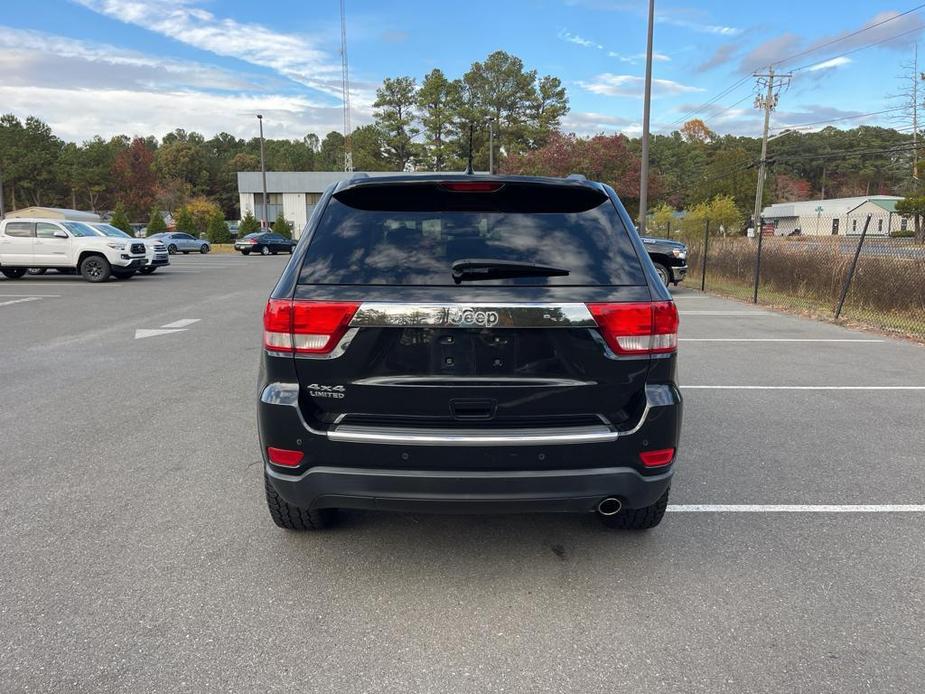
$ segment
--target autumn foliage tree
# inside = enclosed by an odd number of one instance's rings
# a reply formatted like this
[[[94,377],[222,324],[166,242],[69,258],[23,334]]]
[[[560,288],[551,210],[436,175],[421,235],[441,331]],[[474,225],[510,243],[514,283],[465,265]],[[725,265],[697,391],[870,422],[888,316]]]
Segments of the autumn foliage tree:
[[[153,169],[154,153],[146,140],[136,136],[127,148],[119,152],[113,161],[112,172],[119,199],[124,204],[127,213],[131,219],[142,219],[154,204],[157,191],[157,179]]]
[[[628,140],[623,134],[603,135],[585,138],[557,133],[552,135],[545,146],[522,155],[512,155],[505,162],[504,169],[506,173],[531,175],[566,176],[572,173],[584,174],[587,178],[609,184],[613,187],[633,215],[638,209],[639,185],[641,170],[640,159],[628,148]],[[657,180],[650,183],[650,195],[658,196],[659,188]]]

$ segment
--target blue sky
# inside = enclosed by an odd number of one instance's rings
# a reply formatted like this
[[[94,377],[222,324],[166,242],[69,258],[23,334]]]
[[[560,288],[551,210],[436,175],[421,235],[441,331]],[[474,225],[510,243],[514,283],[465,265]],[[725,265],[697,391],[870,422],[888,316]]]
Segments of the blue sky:
[[[0,111],[43,117],[64,138],[79,140],[98,134],[163,134],[179,126],[209,135],[223,130],[245,137],[254,134],[255,112],[264,112],[267,135],[292,138],[341,128],[338,0],[36,0],[6,4],[0,23]],[[836,42],[779,65],[784,69],[799,68],[774,117],[775,128],[829,120],[844,127],[865,123],[903,126],[896,111],[875,116],[861,115],[898,106],[889,96],[900,89],[901,64],[912,59],[914,43],[923,37],[923,10],[892,18],[916,5],[870,0],[779,0],[771,5],[743,0],[678,0],[672,4],[656,0],[653,130],[668,132],[688,115],[732,85],[737,87],[697,112],[717,132],[757,134],[761,121],[752,106],[754,79],[744,79],[753,69],[827,43]],[[385,76],[422,76],[435,66],[454,78],[496,48],[520,56],[529,68],[560,77],[567,87],[572,109],[563,126],[581,134],[620,131],[635,135],[640,132],[646,1],[642,0],[473,0],[463,3],[347,1],[354,125],[369,122],[376,87]]]

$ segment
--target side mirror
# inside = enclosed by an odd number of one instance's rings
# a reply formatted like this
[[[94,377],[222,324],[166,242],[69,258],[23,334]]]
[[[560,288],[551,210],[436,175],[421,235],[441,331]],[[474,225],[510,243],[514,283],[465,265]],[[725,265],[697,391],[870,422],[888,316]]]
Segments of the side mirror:
[[[56,230],[53,235],[56,238],[66,239],[69,238],[67,233],[65,231],[61,230]]]

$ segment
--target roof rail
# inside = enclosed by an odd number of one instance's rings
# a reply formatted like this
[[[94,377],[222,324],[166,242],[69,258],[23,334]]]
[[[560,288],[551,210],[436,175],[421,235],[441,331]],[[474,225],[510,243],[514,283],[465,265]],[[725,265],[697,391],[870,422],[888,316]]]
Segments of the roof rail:
[[[587,178],[584,174],[576,173],[571,173],[565,178],[573,180],[587,180]]]

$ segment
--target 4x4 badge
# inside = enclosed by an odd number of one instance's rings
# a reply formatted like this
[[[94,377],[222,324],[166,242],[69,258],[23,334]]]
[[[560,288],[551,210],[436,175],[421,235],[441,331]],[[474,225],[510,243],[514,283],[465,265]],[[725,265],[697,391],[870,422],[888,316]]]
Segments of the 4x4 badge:
[[[337,385],[331,386],[314,383],[307,386],[306,387],[312,397],[319,398],[328,398],[337,399],[344,398],[346,388],[342,385]]]

